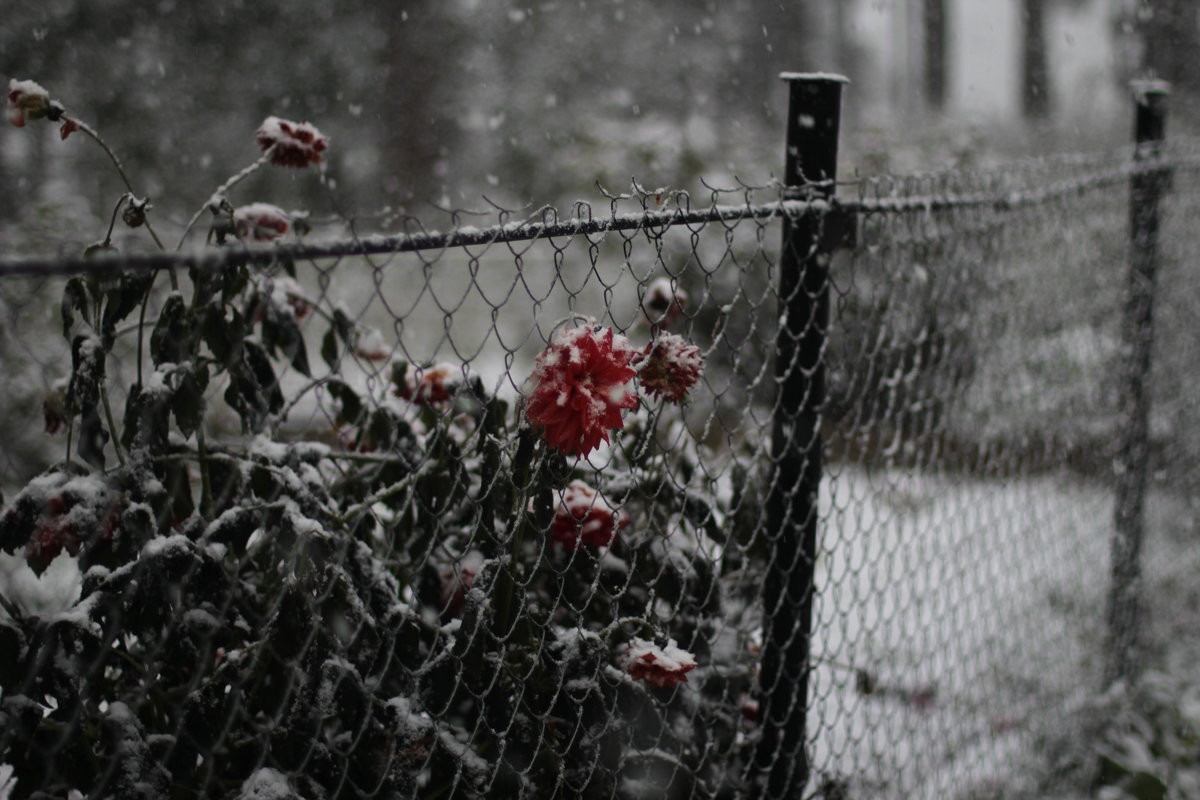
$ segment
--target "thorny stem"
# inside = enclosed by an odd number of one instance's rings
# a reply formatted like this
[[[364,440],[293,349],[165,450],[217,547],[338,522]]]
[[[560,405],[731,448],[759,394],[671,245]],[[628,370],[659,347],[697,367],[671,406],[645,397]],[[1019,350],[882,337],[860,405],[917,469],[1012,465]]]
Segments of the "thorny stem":
[[[100,384],[100,393],[114,449],[121,467],[125,467],[127,463],[126,456],[117,430],[112,412],[107,389],[107,377]],[[100,331],[102,327],[102,303],[98,301],[95,305],[95,319],[94,326],[95,330]]]
[[[277,145],[271,145],[258,159],[238,173],[232,176],[213,193],[212,197],[224,195],[234,186],[252,174],[271,159]],[[210,203],[206,201],[197,211],[188,222],[177,246],[176,251],[181,250],[189,234],[204,213],[210,208]]]
[[[130,192],[121,195],[114,207],[110,220],[110,224],[103,243],[105,247],[111,244],[111,239],[118,213],[125,202],[133,196]]]
[[[73,117],[66,117],[66,119],[74,123],[79,130],[94,140],[105,152],[109,157],[131,195],[137,196],[132,184],[119,159],[115,153],[96,131],[87,124]],[[159,249],[165,251],[165,246],[157,235],[148,219],[143,223]]]
[[[208,456],[206,438],[203,427],[203,421],[196,429],[197,451],[198,451],[201,482],[201,514],[206,519],[211,519],[213,515],[213,504],[211,476],[208,466]]]

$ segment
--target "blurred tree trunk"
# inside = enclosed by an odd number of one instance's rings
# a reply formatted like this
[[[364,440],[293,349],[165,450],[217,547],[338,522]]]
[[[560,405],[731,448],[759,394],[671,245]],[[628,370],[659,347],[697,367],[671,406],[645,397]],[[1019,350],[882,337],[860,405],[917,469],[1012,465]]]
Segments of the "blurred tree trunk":
[[[1024,34],[1022,38],[1021,80],[1022,92],[1022,110],[1025,117],[1031,119],[1043,119],[1049,116],[1051,105],[1049,71],[1045,26],[1046,16],[1045,0],[1023,0],[1023,10]]]
[[[924,0],[923,11],[924,43],[924,62],[923,79],[925,94],[929,108],[935,111],[942,111],[946,101],[947,20],[946,0]]]
[[[1142,0],[1144,12],[1139,15],[1144,43],[1143,68],[1153,72],[1155,76],[1170,81],[1175,89],[1193,93],[1200,87],[1200,61],[1197,57],[1200,40],[1197,9],[1200,4],[1195,0]]]
[[[384,175],[379,177],[390,193],[405,198],[436,200],[442,193],[459,133],[458,121],[451,116],[458,78],[456,65],[462,53],[462,31],[450,4],[437,0],[406,0],[386,6],[391,59],[387,73],[377,97],[380,105]]]

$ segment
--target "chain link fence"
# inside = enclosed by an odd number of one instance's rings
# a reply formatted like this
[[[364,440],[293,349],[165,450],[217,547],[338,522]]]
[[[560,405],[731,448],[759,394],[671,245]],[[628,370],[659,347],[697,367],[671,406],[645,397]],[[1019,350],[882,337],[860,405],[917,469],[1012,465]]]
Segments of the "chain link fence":
[[[962,798],[1052,793],[1059,772],[1046,751],[1085,737],[1084,712],[1103,685],[1108,653],[1116,446],[1128,424],[1121,380],[1130,350],[1121,315],[1129,293],[1130,179],[1169,167],[1173,176],[1162,219],[1160,277],[1165,285],[1149,451],[1164,480],[1181,481],[1200,444],[1176,433],[1192,429],[1189,253],[1197,144],[1179,141],[1150,162],[1129,152],[1032,162],[986,171],[859,179],[814,195],[785,186],[708,188],[703,195],[640,188],[561,215],[551,209],[431,232],[410,221],[399,234],[265,248],[238,243],[194,253],[2,262],[5,457],[0,460],[0,795],[6,797],[211,797]],[[816,551],[786,550],[775,513],[804,499],[806,480],[817,488],[810,519]],[[803,692],[764,679],[763,661],[800,643],[808,657],[771,674],[803,674]],[[764,603],[764,585],[802,573],[812,592]],[[818,361],[776,359],[792,330],[818,347]],[[810,275],[789,285],[787,249],[797,242]],[[780,219],[802,238],[779,248]],[[781,389],[796,374],[803,392],[789,400]],[[786,318],[800,294],[810,317]],[[777,617],[807,603],[810,620]],[[804,418],[818,438],[799,442]]]

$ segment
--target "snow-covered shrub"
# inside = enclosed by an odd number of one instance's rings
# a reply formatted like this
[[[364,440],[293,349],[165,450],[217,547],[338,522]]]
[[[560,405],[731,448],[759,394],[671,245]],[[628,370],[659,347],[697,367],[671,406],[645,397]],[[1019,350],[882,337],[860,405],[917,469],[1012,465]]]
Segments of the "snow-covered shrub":
[[[0,512],[0,791],[14,800],[40,793],[97,797],[501,797],[726,796],[736,787],[754,724],[740,710],[755,678],[737,638],[725,625],[723,573],[746,569],[745,558],[721,555],[732,494],[703,482],[704,451],[680,423],[680,410],[704,369],[699,350],[657,324],[644,347],[590,320],[566,326],[549,342],[517,405],[490,393],[466,365],[399,362],[394,345],[304,289],[289,261],[268,267],[195,268],[168,293],[155,292],[156,273],[90,274],[67,280],[60,309],[73,370],[54,414],[73,453],[25,485]],[[263,160],[291,167],[321,162],[326,142],[313,127],[269,119],[257,133]],[[234,208],[225,195],[233,180],[208,202],[215,239],[258,239],[265,203]],[[328,429],[287,441],[281,422],[303,395],[319,397]],[[233,411],[243,434],[214,441],[210,415]],[[365,371],[391,381],[374,394],[353,377]],[[10,97],[29,120],[41,106]],[[585,459],[607,442],[603,469]],[[149,203],[130,197],[121,202],[137,206],[141,226]],[[285,390],[284,375],[303,376],[302,388]],[[134,354],[123,366],[115,355],[119,342]],[[320,338],[320,362],[310,358],[308,341]]]

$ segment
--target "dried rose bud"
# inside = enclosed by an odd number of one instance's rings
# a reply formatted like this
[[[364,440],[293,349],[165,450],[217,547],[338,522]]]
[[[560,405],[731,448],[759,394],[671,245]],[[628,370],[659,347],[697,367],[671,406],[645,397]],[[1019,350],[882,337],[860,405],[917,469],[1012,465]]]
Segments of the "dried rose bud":
[[[132,228],[136,228],[145,224],[147,212],[153,207],[148,198],[144,198],[130,197],[129,201],[122,213],[122,218],[126,225]]]
[[[301,168],[323,161],[322,153],[328,148],[328,138],[322,135],[315,126],[308,123],[297,123],[271,116],[264,121],[256,133],[257,143],[264,152],[271,151],[270,162],[278,166]]]

